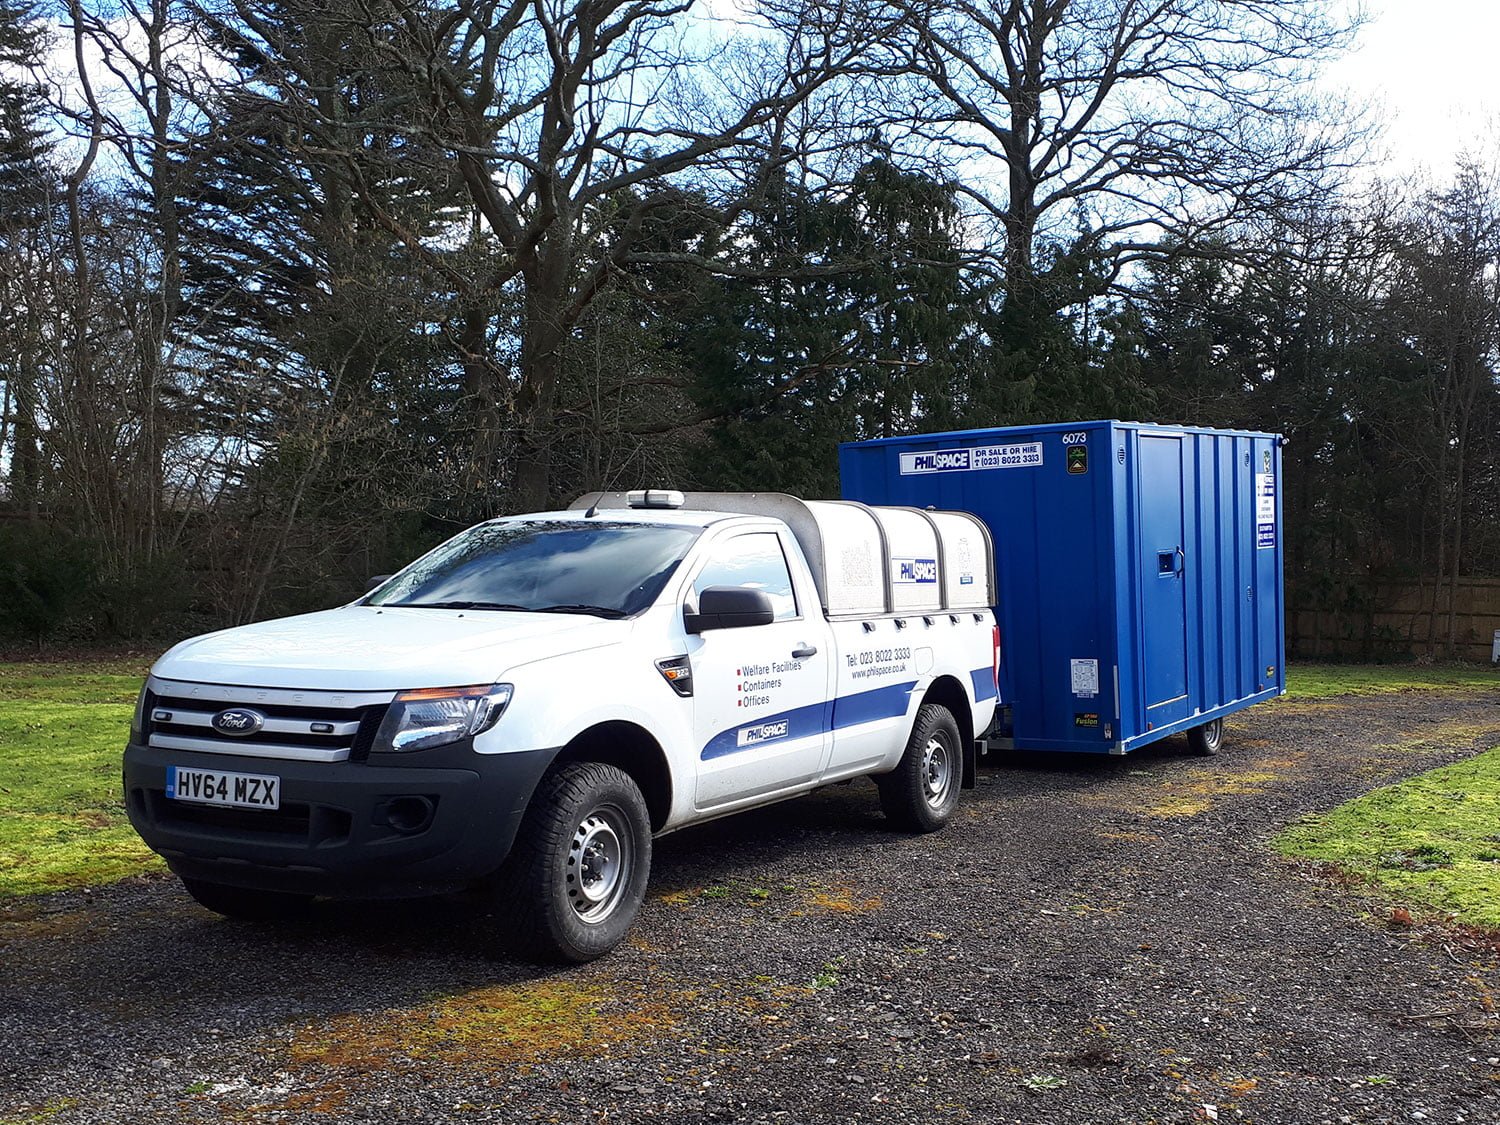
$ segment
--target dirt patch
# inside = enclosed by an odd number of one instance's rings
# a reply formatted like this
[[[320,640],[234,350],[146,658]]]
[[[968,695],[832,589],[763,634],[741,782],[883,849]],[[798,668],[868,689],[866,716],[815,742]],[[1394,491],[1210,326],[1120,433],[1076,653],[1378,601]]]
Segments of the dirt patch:
[[[11,907],[0,914],[0,948],[15,942],[57,939],[75,936],[97,921],[97,916],[88,910],[59,910],[34,901]]]

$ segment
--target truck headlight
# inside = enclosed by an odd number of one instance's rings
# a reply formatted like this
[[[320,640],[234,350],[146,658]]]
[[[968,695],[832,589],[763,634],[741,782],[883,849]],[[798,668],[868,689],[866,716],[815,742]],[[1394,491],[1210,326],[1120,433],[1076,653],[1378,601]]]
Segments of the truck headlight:
[[[129,740],[134,743],[141,743],[142,735],[144,729],[145,711],[145,704],[147,696],[147,685],[143,685],[138,695],[130,725]]]
[[[390,705],[372,746],[372,752],[406,752],[423,750],[445,745],[482,733],[495,725],[511,699],[513,685],[501,684],[453,688],[418,689],[399,693]]]

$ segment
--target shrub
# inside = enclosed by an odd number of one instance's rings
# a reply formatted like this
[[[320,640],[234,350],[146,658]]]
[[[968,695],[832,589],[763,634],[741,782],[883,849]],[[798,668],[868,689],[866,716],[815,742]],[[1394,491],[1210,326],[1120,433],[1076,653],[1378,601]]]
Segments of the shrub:
[[[96,591],[97,569],[92,545],[49,525],[29,524],[0,528],[0,635],[33,641],[40,647],[45,639],[79,627],[88,628],[88,618]]]

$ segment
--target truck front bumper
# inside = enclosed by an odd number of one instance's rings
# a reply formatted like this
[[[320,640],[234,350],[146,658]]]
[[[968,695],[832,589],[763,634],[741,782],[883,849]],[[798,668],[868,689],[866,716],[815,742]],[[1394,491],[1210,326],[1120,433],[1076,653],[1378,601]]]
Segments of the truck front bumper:
[[[124,755],[124,790],[129,819],[142,838],[181,877],[237,886],[347,898],[419,895],[462,887],[495,871],[509,852],[529,800],[557,750],[478,754],[467,741],[437,750],[334,764],[160,749],[130,743]],[[280,777],[280,808],[275,811],[218,807],[167,798],[166,775],[172,765]]]

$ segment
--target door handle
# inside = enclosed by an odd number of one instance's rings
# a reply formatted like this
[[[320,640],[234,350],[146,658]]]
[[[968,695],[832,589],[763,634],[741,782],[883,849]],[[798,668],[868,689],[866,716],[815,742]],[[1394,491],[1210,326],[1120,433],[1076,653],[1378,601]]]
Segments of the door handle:
[[[794,649],[791,654],[793,659],[805,659],[814,656],[818,651],[817,646],[808,645],[804,645]]]

